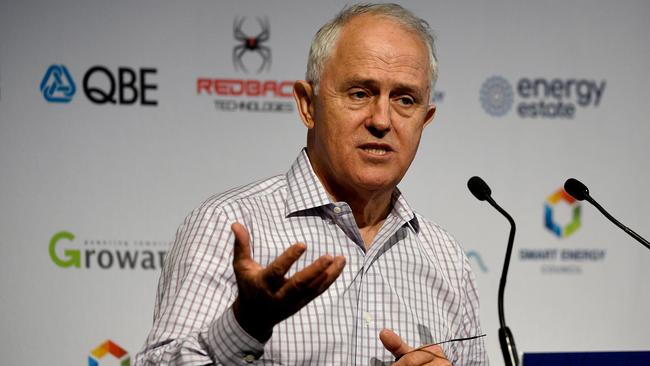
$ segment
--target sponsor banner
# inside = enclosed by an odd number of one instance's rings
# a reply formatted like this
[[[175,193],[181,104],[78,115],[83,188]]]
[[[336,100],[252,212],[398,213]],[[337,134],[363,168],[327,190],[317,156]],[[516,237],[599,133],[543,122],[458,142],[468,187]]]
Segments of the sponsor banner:
[[[480,89],[480,102],[485,112],[494,117],[501,117],[507,115],[514,108],[519,118],[546,119],[573,119],[577,114],[579,110],[599,107],[606,87],[606,80],[570,78],[521,77],[512,83],[503,76],[491,76],[484,81]]]
[[[547,245],[541,247],[523,248],[519,250],[519,260],[528,264],[538,266],[541,274],[582,274],[593,265],[601,265],[606,263],[607,250],[603,248],[585,248],[574,244],[560,247]],[[559,188],[546,198],[544,203],[543,222],[546,233],[555,236],[560,244],[581,228],[582,218],[582,204],[571,196],[563,188]]]
[[[145,240],[122,240],[87,238],[78,238],[70,231],[59,231],[51,237],[48,248],[49,255],[52,263],[61,268],[72,268],[90,270],[161,270],[167,250],[170,246],[170,242]]]
[[[122,66],[112,70],[105,66],[95,65],[85,71],[81,80],[83,94],[93,104],[102,105],[106,104],[123,105],[158,106],[158,101],[153,93],[158,89],[158,85],[152,81],[157,73],[157,69],[150,67],[135,68]],[[73,77],[67,66],[60,64],[52,64],[46,71],[40,83],[40,90],[45,100],[50,103],[71,103],[77,91],[77,87]]]

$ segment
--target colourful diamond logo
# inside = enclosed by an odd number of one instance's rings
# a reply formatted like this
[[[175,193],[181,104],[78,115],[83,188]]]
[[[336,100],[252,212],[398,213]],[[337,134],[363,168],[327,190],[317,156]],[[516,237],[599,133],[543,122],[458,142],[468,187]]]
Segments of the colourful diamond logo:
[[[565,238],[571,235],[581,227],[581,204],[571,196],[561,187],[547,198],[544,209],[545,211],[545,227],[560,238]],[[563,202],[568,204],[571,211],[571,218],[569,222],[563,225],[557,222],[555,211],[558,204]]]
[[[101,359],[108,355],[112,356],[113,358],[117,360],[120,366],[130,366],[130,355],[129,357],[128,352],[110,340],[107,340],[91,351],[88,357],[88,366],[99,366]]]

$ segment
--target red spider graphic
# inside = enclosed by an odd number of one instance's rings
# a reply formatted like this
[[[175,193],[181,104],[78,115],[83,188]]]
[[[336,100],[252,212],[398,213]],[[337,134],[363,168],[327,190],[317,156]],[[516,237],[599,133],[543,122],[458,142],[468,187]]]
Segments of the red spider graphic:
[[[250,51],[258,53],[263,61],[257,71],[258,73],[265,69],[269,70],[271,62],[271,49],[268,47],[261,44],[269,40],[270,36],[270,30],[269,23],[267,18],[256,18],[261,28],[261,32],[256,37],[249,37],[241,31],[242,25],[246,18],[244,17],[240,18],[236,17],[233,25],[234,38],[243,43],[234,47],[233,52],[233,63],[236,70],[242,69],[244,72],[248,72],[243,63],[242,58],[245,53]]]

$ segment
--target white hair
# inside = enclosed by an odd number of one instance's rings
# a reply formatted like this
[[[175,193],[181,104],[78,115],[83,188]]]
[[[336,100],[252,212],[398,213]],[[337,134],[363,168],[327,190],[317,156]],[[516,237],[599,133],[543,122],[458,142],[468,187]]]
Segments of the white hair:
[[[427,45],[429,60],[429,74],[431,93],[438,76],[438,64],[435,52],[434,37],[427,22],[401,6],[397,4],[387,3],[389,4],[358,4],[346,7],[331,20],[320,28],[313,38],[309,53],[306,76],[306,80],[313,86],[314,93],[318,93],[320,78],[325,64],[336,44],[342,28],[349,21],[353,18],[365,14],[371,14],[389,19],[411,30]]]

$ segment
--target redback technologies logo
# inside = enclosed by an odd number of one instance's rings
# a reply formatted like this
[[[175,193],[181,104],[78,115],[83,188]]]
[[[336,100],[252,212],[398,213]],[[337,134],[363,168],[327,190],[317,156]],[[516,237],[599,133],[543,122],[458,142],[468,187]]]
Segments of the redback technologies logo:
[[[129,366],[131,365],[129,353],[111,340],[106,340],[90,352],[90,354],[88,357],[88,366],[99,366],[102,364],[100,360],[104,359],[104,357],[110,357],[118,361],[120,366]]]
[[[269,71],[271,63],[271,49],[264,44],[270,39],[270,26],[267,18],[257,18],[261,30],[257,35],[252,37],[246,34],[241,30],[246,17],[235,18],[233,28],[234,38],[241,43],[233,48],[233,64],[236,70],[242,70],[247,73],[249,71],[245,66],[243,60],[244,54],[253,53],[259,55],[261,62],[257,71],[258,73],[265,69]]]
[[[293,80],[284,80],[245,78],[232,76],[215,78],[205,77],[197,77],[196,88],[197,95],[216,96],[220,98],[212,100],[217,111],[243,112],[293,112],[293,101],[285,101],[293,98]],[[265,17],[258,17],[256,22],[249,21],[247,17],[235,17],[233,24],[233,37],[236,42],[232,49],[232,63],[235,72],[248,74],[250,70],[256,70],[257,74],[270,72],[272,51],[269,42],[271,38],[271,28],[269,20]]]
[[[545,227],[561,239],[571,235],[581,227],[581,204],[570,195],[561,187],[548,197],[544,206],[544,217]],[[566,204],[570,210],[571,214],[570,220],[566,223],[559,223],[557,218],[555,216],[558,204]]]

